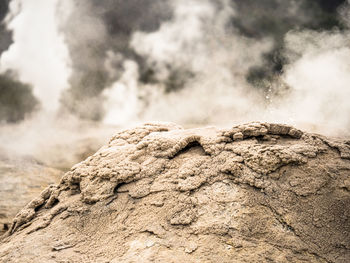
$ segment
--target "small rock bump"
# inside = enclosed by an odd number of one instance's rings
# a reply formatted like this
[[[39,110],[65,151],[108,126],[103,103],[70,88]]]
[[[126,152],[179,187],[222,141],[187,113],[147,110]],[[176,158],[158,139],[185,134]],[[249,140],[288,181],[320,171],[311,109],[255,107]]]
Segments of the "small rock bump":
[[[244,136],[242,132],[237,132],[239,133],[235,133],[233,136],[233,139],[236,140],[243,140]]]
[[[300,139],[302,137],[303,133],[303,132],[294,128],[293,128],[289,131],[288,135],[289,135],[294,138]]]

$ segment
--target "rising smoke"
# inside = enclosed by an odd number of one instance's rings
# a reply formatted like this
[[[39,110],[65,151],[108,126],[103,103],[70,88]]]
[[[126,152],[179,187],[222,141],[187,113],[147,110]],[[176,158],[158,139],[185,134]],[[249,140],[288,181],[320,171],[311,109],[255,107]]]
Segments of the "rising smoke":
[[[13,42],[10,46],[1,56],[0,63],[1,71],[11,70],[17,72],[19,80],[25,83],[29,83],[34,87],[33,92],[35,96],[40,102],[43,109],[47,111],[56,111],[59,107],[59,100],[61,92],[68,87],[67,79],[69,75],[69,60],[67,48],[64,42],[62,33],[58,32],[56,10],[58,0],[53,0],[49,1],[43,0],[12,0],[10,4],[10,13],[7,19],[7,28],[12,31]]]
[[[64,33],[66,42],[69,49],[72,62],[72,73],[69,80],[70,85],[70,89],[63,94],[62,100],[63,106],[81,117],[97,120],[101,120],[106,110],[103,104],[103,90],[109,87],[120,78],[123,73],[123,64],[127,59],[131,59],[140,65],[144,62],[134,51],[130,46],[130,40],[133,32],[140,30],[149,32],[157,29],[162,21],[170,17],[170,9],[166,0],[130,0],[126,1],[122,0],[105,0],[99,1],[71,0],[71,14],[61,21],[61,26]],[[61,7],[63,13],[66,9]]]
[[[30,85],[22,83],[17,79],[17,75],[15,72],[7,71],[3,71],[0,74],[0,122],[14,122],[22,120],[38,106],[38,102],[32,93],[32,88]],[[0,1],[0,54],[8,49],[12,41],[12,36],[11,32],[7,28],[4,20],[9,11],[9,0]]]
[[[314,128],[325,133],[348,132],[350,128],[348,99],[350,99],[350,65],[348,3],[344,0],[296,0],[292,1],[274,0],[176,0],[172,1],[160,0],[102,0],[98,1],[88,0],[53,1],[41,0],[11,0],[10,9],[1,7],[3,15],[7,13],[1,33],[7,40],[1,40],[2,51],[0,70],[17,72],[18,80],[32,86],[34,95],[45,110],[73,113],[80,118],[102,121],[110,124],[127,125],[135,121],[154,120],[174,121],[186,125],[231,125],[236,122],[245,122],[254,120],[288,122],[303,128]],[[12,35],[13,43],[7,48]]]

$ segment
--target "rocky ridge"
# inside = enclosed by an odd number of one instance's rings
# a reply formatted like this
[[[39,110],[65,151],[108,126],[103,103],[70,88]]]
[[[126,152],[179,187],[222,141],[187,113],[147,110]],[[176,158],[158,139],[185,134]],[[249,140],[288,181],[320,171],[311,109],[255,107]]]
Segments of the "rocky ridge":
[[[19,212],[0,244],[0,262],[90,262],[336,262],[350,262],[350,142],[307,133],[286,125],[263,123],[251,123],[221,130],[212,127],[186,130],[174,124],[149,124],[117,133],[108,144],[64,175],[58,185],[51,185]]]

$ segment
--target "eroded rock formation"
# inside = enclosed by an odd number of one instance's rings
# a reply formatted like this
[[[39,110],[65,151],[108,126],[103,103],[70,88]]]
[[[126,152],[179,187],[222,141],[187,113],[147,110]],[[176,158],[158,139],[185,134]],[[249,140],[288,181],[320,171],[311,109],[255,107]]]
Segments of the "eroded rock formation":
[[[185,130],[173,124],[147,124],[141,127],[120,132],[111,139],[108,145],[100,149],[97,153],[76,165],[63,176],[59,184],[50,186],[18,213],[0,244],[0,262],[230,262],[350,262],[350,142],[326,138],[318,135],[309,134],[285,125],[261,123],[251,123],[224,130],[205,128]]]

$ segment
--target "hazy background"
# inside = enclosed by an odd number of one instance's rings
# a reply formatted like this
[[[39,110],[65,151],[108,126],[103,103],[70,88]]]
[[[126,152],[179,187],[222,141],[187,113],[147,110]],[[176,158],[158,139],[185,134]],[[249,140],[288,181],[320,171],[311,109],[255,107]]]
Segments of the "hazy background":
[[[176,122],[187,127],[207,125],[230,126],[241,122],[266,121],[289,123],[300,128],[329,135],[348,135],[350,128],[350,4],[345,0],[129,0],[66,0],[0,0],[0,140],[0,148],[37,156],[43,160],[48,158],[48,148],[55,152],[62,143],[71,147],[60,149],[67,154],[75,149],[77,140],[98,140],[97,145],[117,129],[147,121],[167,121]]]

